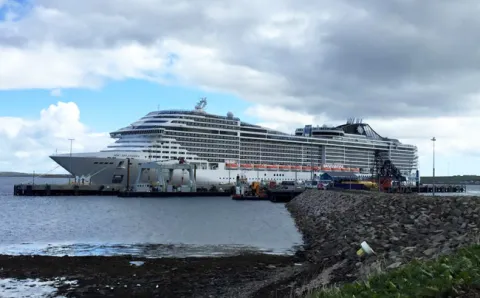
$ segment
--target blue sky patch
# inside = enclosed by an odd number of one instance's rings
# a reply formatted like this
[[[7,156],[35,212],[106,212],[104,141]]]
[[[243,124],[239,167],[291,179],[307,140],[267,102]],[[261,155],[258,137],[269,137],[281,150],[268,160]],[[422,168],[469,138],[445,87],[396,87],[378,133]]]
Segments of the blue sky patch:
[[[0,22],[5,21],[11,21],[15,22],[20,20],[26,16],[30,12],[34,5],[32,0],[7,0],[4,4],[0,6]]]

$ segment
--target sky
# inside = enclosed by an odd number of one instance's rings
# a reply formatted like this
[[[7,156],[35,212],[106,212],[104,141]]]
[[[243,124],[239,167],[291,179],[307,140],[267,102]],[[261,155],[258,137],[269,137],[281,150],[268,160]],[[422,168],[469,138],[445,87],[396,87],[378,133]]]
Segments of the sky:
[[[203,0],[190,1],[180,0],[0,0],[0,153],[0,171],[63,172],[47,157],[54,153],[69,153],[71,137],[73,152],[98,151],[112,142],[108,133],[133,122],[153,110],[170,108],[192,109],[200,97],[207,97],[209,113],[225,115],[230,111],[245,121],[288,132],[307,124],[341,125],[349,118],[356,117],[371,125],[380,135],[418,146],[420,175],[432,175],[433,150],[431,138],[435,135],[436,175],[480,174],[480,116],[480,56],[478,52],[478,37],[480,5],[470,1],[428,0],[363,0],[265,0],[261,1]]]

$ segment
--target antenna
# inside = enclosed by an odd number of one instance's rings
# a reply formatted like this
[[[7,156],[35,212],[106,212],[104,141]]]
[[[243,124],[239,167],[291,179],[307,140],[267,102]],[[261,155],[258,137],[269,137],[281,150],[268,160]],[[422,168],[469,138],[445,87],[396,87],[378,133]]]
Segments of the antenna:
[[[200,101],[196,104],[195,108],[198,112],[199,111],[203,112],[204,109],[207,104],[207,98],[205,97],[200,98]]]

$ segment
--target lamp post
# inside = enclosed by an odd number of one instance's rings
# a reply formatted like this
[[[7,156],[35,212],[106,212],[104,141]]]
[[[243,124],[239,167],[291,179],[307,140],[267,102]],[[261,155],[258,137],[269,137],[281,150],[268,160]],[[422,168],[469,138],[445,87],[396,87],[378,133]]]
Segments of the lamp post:
[[[433,186],[432,193],[434,197],[435,195],[435,145],[436,139],[434,136],[431,140],[433,145],[433,161],[432,165],[433,177],[433,183],[432,181]]]
[[[71,175],[72,173],[72,149],[73,141],[76,139],[71,138],[69,139],[70,143],[70,154],[69,169]],[[69,177],[69,185],[71,181],[70,179],[70,175]]]

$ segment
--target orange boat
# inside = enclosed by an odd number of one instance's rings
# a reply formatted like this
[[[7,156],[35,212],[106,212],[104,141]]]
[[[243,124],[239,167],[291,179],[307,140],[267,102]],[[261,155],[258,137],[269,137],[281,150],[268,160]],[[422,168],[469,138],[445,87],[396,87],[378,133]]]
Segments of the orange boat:
[[[317,166],[314,166],[313,169],[314,171],[318,171],[321,170],[321,167]]]
[[[278,170],[279,168],[279,166],[277,165],[267,165],[267,170]]]
[[[351,171],[356,172],[360,172],[360,169],[358,168],[351,168]]]
[[[238,168],[238,164],[234,163],[226,163],[225,166],[227,169],[236,169]]]
[[[322,166],[321,169],[323,171],[330,171],[333,169],[329,167]]]
[[[240,167],[244,169],[252,169],[254,168],[253,164],[241,164]]]
[[[300,166],[292,166],[292,170],[299,171],[303,170],[302,169],[302,167]]]
[[[254,168],[257,169],[262,170],[266,169],[267,166],[263,164],[258,164],[254,165]]]
[[[280,165],[279,168],[281,170],[290,170],[291,168],[291,166],[287,165]]]
[[[312,171],[312,167],[310,166],[302,166],[302,170],[305,171]]]
[[[342,171],[342,168],[338,167],[334,167],[333,169],[332,167],[332,171],[336,171],[337,172]]]

